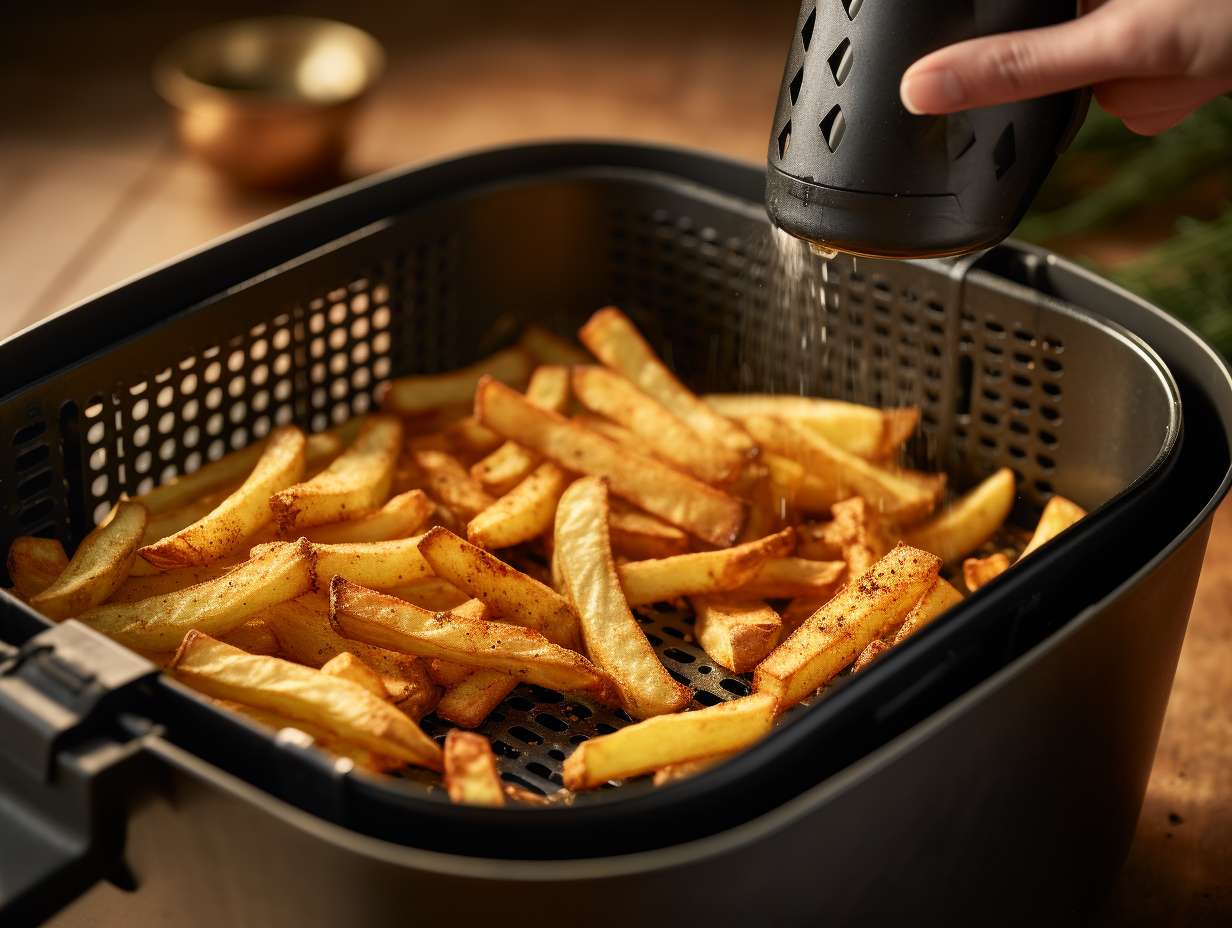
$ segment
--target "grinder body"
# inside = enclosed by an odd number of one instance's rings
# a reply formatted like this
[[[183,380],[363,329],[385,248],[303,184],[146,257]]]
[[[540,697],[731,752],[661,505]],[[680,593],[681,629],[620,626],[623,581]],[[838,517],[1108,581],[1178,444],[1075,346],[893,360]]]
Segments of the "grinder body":
[[[1008,235],[1021,219],[1055,161],[1084,119],[1090,93],[1077,91],[944,116],[914,116],[905,109],[898,94],[901,76],[912,63],[937,48],[979,36],[1056,24],[1076,15],[1074,0],[805,0],[793,35],[769,146],[766,205],[774,225],[819,245],[859,255],[902,258],[960,254],[993,245]]]

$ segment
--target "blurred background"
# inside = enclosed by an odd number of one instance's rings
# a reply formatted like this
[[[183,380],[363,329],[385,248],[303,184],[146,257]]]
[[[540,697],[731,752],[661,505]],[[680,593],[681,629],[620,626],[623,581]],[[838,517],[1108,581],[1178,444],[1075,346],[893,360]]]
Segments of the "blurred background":
[[[799,0],[630,0],[613,5],[495,0],[464,4],[369,0],[286,2],[274,7],[224,0],[190,4],[64,1],[6,10],[0,46],[0,337],[340,180],[501,143],[551,138],[598,137],[647,140],[701,148],[751,162],[762,163],[786,49]],[[1157,140],[1138,139],[1096,108],[1018,233],[1087,264],[1197,326],[1224,354],[1232,354],[1232,101],[1224,97]],[[179,36],[229,18],[288,13],[339,18],[369,31],[386,50],[386,70],[366,101],[340,173],[288,191],[251,190],[224,181],[177,143],[170,108],[157,94],[151,74],[156,56]],[[1232,812],[1213,799],[1232,790],[1232,773],[1211,754],[1211,744],[1232,745],[1232,721],[1209,680],[1229,677],[1227,668],[1212,664],[1230,643],[1225,617],[1232,588],[1225,584],[1209,625],[1192,624],[1190,638],[1205,628],[1198,651],[1187,645],[1137,841],[1120,888],[1106,911],[1107,924],[1218,924],[1232,912]]]

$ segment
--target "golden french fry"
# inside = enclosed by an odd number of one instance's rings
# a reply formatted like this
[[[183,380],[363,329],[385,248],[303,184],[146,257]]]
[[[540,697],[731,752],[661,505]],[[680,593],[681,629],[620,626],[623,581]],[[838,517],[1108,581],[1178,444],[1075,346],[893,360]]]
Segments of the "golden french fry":
[[[770,536],[730,548],[698,553],[684,554],[669,558],[632,562],[618,566],[617,571],[627,604],[634,606],[674,599],[681,597],[719,593],[740,589],[755,578],[760,568],[769,560],[789,555],[795,548],[795,532],[789,528]]]
[[[433,496],[460,518],[469,519],[491,506],[494,500],[471,476],[465,467],[454,456],[439,451],[425,450],[412,453],[413,460],[426,482],[426,486]]]
[[[278,641],[282,653],[290,659],[314,668],[323,667],[327,662],[343,652],[352,652],[380,675],[392,701],[412,718],[421,718],[433,709],[440,695],[425,662],[414,656],[375,647],[344,638],[335,632],[329,622],[327,599],[313,595],[286,602],[265,611],[262,615]]]
[[[446,687],[450,687],[479,672],[473,668],[440,659],[429,659],[427,663],[430,675],[434,682]]]
[[[528,476],[539,462],[538,456],[513,441],[507,441],[471,468],[471,475],[489,492],[499,496],[507,493]],[[543,366],[536,369],[527,388],[526,401],[540,407],[563,415],[568,405],[569,397],[569,370],[559,366]]]
[[[851,670],[852,674],[861,672],[869,666],[874,660],[891,647],[884,639],[875,639],[867,645],[852,664]]]
[[[1086,511],[1069,500],[1058,495],[1053,495],[1045,506],[1033,535],[1018,559],[1026,556],[1078,521],[1086,515]]]
[[[467,602],[472,597],[446,580],[434,576],[425,578],[388,590],[390,594],[420,607],[434,612],[451,610]]]
[[[297,739],[304,735],[306,742],[335,755],[349,759],[358,767],[374,772],[383,773],[392,772],[406,765],[403,761],[376,753],[347,741],[322,726],[300,719],[293,719],[275,712],[246,705],[231,700],[214,698],[214,702],[221,707],[240,715],[264,727],[274,730],[280,737]]]
[[[168,537],[200,520],[211,512],[238,488],[241,484],[231,484],[218,490],[204,493],[196,499],[176,508],[148,517],[146,526],[141,543],[143,547]],[[140,568],[144,562],[136,561],[133,568]],[[149,574],[157,571],[150,567]]]
[[[248,620],[221,638],[226,643],[252,654],[265,655],[276,655],[280,653],[279,643],[268,624],[258,616]]]
[[[411,490],[393,497],[379,509],[354,519],[323,525],[307,530],[304,534],[311,542],[323,544],[336,544],[387,541],[406,537],[420,530],[432,515],[434,504],[421,490]]]
[[[745,542],[773,534],[783,528],[789,511],[789,498],[781,493],[776,483],[771,479],[768,467],[760,463],[745,466],[740,487],[734,492],[749,503],[748,516],[738,540]]]
[[[19,595],[27,600],[45,590],[68,568],[69,560],[59,540],[28,536],[15,538],[10,547],[7,562],[8,572]]]
[[[618,308],[608,307],[595,313],[579,333],[580,340],[606,366],[620,373],[668,409],[708,441],[728,447],[745,454],[751,453],[755,447],[753,440],[735,423],[716,412],[681,383],[660,360],[632,323]]]
[[[205,564],[223,557],[241,545],[247,537],[272,520],[268,497],[300,480],[304,471],[306,439],[298,427],[287,425],[275,429],[263,445],[263,451],[253,470],[241,486],[204,517],[172,535],[141,548],[138,553],[150,564],[161,570]]]
[[[806,595],[793,598],[779,613],[783,624],[780,641],[784,639],[814,613],[828,602],[831,596],[816,596]]]
[[[716,411],[730,418],[742,420],[752,417],[765,416],[789,420],[815,432],[846,451],[867,459],[883,459],[891,455],[915,432],[921,411],[914,407],[881,410],[873,407],[829,399],[787,395],[739,394],[735,395],[708,395],[703,398]]]
[[[947,611],[961,602],[963,598],[960,592],[943,578],[939,577],[936,582],[925,595],[921,598],[907,615],[893,637],[892,644],[897,645]]]
[[[391,695],[380,674],[366,664],[352,652],[344,651],[331,658],[319,668],[321,672],[349,680],[361,686],[383,700],[392,701]]]
[[[435,710],[438,717],[464,728],[477,728],[519,683],[517,679],[496,671],[474,670],[464,678],[446,688]]]
[[[882,529],[879,515],[863,497],[854,497],[836,504],[832,507],[833,521],[825,527],[826,541],[840,550],[843,560],[847,563],[849,576],[861,575],[890,550],[892,546]]]
[[[518,344],[531,354],[540,365],[554,365],[567,367],[582,364],[593,363],[593,357],[571,341],[556,335],[538,326],[530,326],[524,332]]]
[[[189,567],[171,571],[128,577],[105,602],[110,604],[132,602],[179,591],[198,584],[221,577],[243,561],[228,558],[208,565]]]
[[[807,514],[829,514],[831,507],[845,497],[840,487],[811,473],[807,473],[801,465],[792,459],[764,450],[760,459],[770,471],[770,479],[776,495],[787,501],[788,505]]]
[[[1009,514],[1015,499],[1015,479],[1011,469],[1002,468],[926,522],[911,529],[903,539],[909,544],[935,554],[946,563],[955,562],[983,544],[997,532]]]
[[[563,771],[565,786],[573,790],[594,788],[608,781],[648,773],[667,766],[735,752],[748,747],[770,732],[778,706],[772,696],[758,693],[703,709],[652,718],[582,743],[565,761]]]
[[[1011,565],[1008,555],[998,552],[983,558],[966,558],[963,563],[963,578],[968,591],[973,592],[988,583],[1007,570]]]
[[[77,616],[105,601],[126,579],[133,564],[147,519],[147,512],[142,504],[122,500],[111,511],[107,519],[86,536],[61,574],[46,588],[29,599],[30,605],[55,621]]]
[[[797,555],[812,560],[828,561],[842,559],[843,555],[841,544],[831,531],[830,522],[807,522],[796,526],[797,538]]]
[[[528,352],[518,346],[502,350],[470,366],[442,374],[413,376],[398,378],[388,383],[380,398],[381,407],[389,412],[404,416],[421,414],[440,407],[469,402],[481,377],[488,376],[505,383],[520,387],[530,375],[533,362]]]
[[[454,613],[432,613],[398,599],[363,588],[338,576],[331,583],[331,623],[339,634],[383,648],[500,671],[524,681],[567,692],[592,694],[599,698],[608,698],[612,684],[606,674],[581,655],[556,645],[532,629],[506,623],[465,618]]]
[[[842,561],[814,561],[797,557],[782,557],[768,560],[761,565],[750,579],[740,587],[738,592],[742,598],[767,599],[783,599],[801,597],[824,601],[832,595],[847,574],[846,563]]]
[[[689,547],[689,537],[682,531],[657,518],[613,498],[610,502],[609,529],[612,548],[618,554],[637,560],[664,558],[686,553]]]
[[[456,455],[466,457],[484,455],[493,451],[503,443],[503,438],[480,424],[472,415],[468,415],[450,424],[440,433],[447,443],[447,450]]]
[[[715,545],[729,544],[737,535],[743,521],[743,503],[655,459],[638,454],[574,422],[533,406],[516,392],[492,380],[481,382],[476,395],[476,414],[480,421],[570,471],[608,477],[613,493]]]
[[[549,587],[445,529],[438,527],[427,533],[419,543],[420,553],[435,573],[490,606],[500,620],[536,630],[553,642],[566,648],[578,649],[581,641],[578,616],[567,600]]]
[[[382,542],[363,542],[329,545],[304,542],[313,555],[317,574],[322,580],[322,586],[332,576],[342,576],[363,586],[384,591],[396,589],[433,575],[432,569],[419,552],[418,544],[424,535]],[[287,542],[275,542],[255,546],[250,552],[250,556],[255,558],[299,543]]]
[[[558,501],[571,477],[553,462],[543,462],[515,487],[470,520],[467,529],[467,537],[474,545],[489,549],[509,547],[532,540],[551,530]]]
[[[619,445],[643,453],[654,453],[646,447],[634,432],[624,426],[603,417],[581,413],[576,413],[571,417],[571,421],[591,430],[598,432]]]
[[[717,664],[735,673],[743,673],[751,670],[777,645],[783,624],[781,617],[764,602],[735,600],[716,597],[701,597],[690,599],[696,618],[694,632],[698,642],[709,657]]]
[[[157,651],[177,648],[187,630],[196,629],[209,634],[224,636],[264,609],[311,591],[316,580],[315,558],[308,542],[302,540],[298,543],[282,544],[236,567],[222,576],[182,590],[132,602],[109,604],[97,607],[79,616],[80,621],[131,647]]]
[[[623,377],[605,368],[594,366],[583,366],[572,369],[572,384],[574,395],[588,409],[629,429],[651,453],[709,483],[728,483],[736,477],[742,465],[743,454],[698,433],[670,410]]]
[[[272,657],[250,655],[196,630],[188,631],[170,667],[178,679],[211,696],[227,699],[320,725],[346,740],[374,752],[435,770],[442,769],[441,750],[411,719],[391,705],[354,682]]]
[[[447,734],[444,747],[444,784],[451,801],[458,804],[485,806],[504,806],[504,789],[497,770],[496,760],[487,739],[480,735],[454,729]]]
[[[692,691],[674,680],[658,658],[628,606],[612,556],[608,531],[609,512],[607,484],[600,478],[590,477],[577,480],[564,493],[556,511],[554,569],[558,571],[565,591],[579,616],[587,654],[616,681],[624,708],[637,719],[677,711],[692,701]]]
[[[666,765],[655,771],[652,782],[654,787],[661,787],[682,780],[687,779],[715,766],[727,759],[731,755],[722,755]]]
[[[941,489],[878,466],[837,446],[819,434],[801,427],[788,420],[755,415],[744,421],[751,434],[771,452],[793,459],[813,475],[833,485],[841,496],[860,495],[880,511],[901,521],[923,518],[931,511],[940,495]]]
[[[269,497],[269,505],[279,529],[284,534],[301,529],[363,515],[381,506],[389,496],[394,467],[402,443],[403,427],[399,420],[391,416],[373,415],[366,419],[353,443],[318,475],[307,481],[283,489]]]
[[[942,562],[929,553],[900,544],[861,576],[852,580],[825,605],[802,624],[757,667],[754,676],[754,691],[771,694],[786,708],[809,696],[854,660],[863,649],[887,627],[899,622],[936,580]]]

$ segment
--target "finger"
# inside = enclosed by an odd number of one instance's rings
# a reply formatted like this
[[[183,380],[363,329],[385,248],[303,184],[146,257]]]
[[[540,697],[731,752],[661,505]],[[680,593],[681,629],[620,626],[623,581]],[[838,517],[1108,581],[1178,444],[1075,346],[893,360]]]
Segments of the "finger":
[[[1178,77],[1174,78],[1128,78],[1102,83],[1095,88],[1096,99],[1104,110],[1122,118],[1137,117],[1173,111],[1185,108],[1194,109],[1232,88],[1232,81]]]
[[[1126,117],[1124,121],[1127,128],[1139,135],[1148,136],[1154,136],[1173,128],[1193,113],[1193,108],[1185,108],[1166,112],[1134,117]]]
[[[1060,25],[969,40],[934,52],[912,65],[902,79],[900,92],[904,105],[910,112],[938,114],[1036,97],[1133,74],[1134,56],[1126,55],[1125,47],[1119,40],[1122,30],[1117,27],[1120,16],[1110,15],[1116,7],[1103,7],[1099,11]]]

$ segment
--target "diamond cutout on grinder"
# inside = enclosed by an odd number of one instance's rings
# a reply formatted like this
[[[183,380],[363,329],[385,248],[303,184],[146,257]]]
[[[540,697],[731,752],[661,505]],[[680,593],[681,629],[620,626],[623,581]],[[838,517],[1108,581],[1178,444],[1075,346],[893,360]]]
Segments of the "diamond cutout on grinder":
[[[947,153],[950,160],[955,161],[961,158],[969,151],[976,141],[976,137],[969,117],[964,111],[946,116],[946,137]]]
[[[791,142],[791,121],[788,120],[778,137],[778,147],[780,159],[783,159],[789,150]]]
[[[828,60],[829,67],[834,77],[836,84],[841,86],[850,72],[853,61],[853,53],[850,39],[844,38],[831,54]]]
[[[820,128],[830,150],[835,151],[842,140],[845,130],[845,121],[840,105],[835,105],[826,115],[820,124]]]
[[[860,10],[862,6],[863,0],[841,0],[848,16],[849,20],[853,21]]]
[[[789,93],[791,102],[794,107],[798,99],[802,84],[804,67],[801,66],[796,73],[789,85]]]
[[[816,17],[816,9],[814,8],[806,19],[802,28],[801,34],[804,50],[808,51],[814,29]]]

